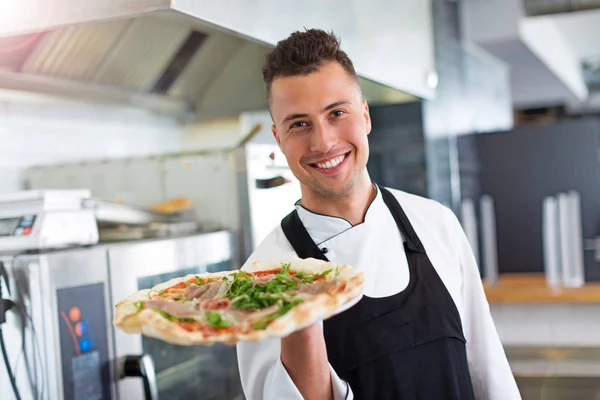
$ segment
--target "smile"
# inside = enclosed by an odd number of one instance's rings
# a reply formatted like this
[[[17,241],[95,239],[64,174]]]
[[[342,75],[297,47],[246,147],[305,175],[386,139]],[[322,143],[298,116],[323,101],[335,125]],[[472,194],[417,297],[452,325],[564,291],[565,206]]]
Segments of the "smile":
[[[309,164],[318,171],[324,174],[329,175],[334,175],[340,172],[349,156],[351,152],[350,152],[325,160],[315,163]]]
[[[319,168],[324,169],[334,168],[340,164],[345,159],[347,155],[345,154],[344,154],[322,163],[318,163],[314,164]]]

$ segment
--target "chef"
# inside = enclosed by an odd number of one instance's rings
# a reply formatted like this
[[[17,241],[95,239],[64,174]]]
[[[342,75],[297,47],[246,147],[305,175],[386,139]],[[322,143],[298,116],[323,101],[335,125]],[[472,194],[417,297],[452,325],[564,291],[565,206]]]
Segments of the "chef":
[[[292,171],[301,184],[301,197],[295,207],[257,248],[248,261],[312,257],[353,266],[365,274],[364,296],[355,306],[323,322],[312,325],[283,338],[237,344],[239,368],[245,396],[250,400],[399,399],[476,399],[515,400],[520,396],[492,319],[475,260],[459,221],[449,209],[436,202],[400,191],[379,186],[370,179],[366,166],[369,154],[368,138],[371,128],[368,105],[363,98],[352,63],[334,35],[320,30],[294,33],[276,46],[267,57],[263,71],[273,123],[272,131]]]

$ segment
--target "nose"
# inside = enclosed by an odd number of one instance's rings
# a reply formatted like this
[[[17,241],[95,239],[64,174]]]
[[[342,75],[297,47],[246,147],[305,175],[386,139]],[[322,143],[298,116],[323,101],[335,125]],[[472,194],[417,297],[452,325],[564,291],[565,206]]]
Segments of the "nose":
[[[311,141],[310,146],[312,152],[326,153],[332,149],[337,141],[335,132],[333,128],[322,123],[314,123],[310,138]]]

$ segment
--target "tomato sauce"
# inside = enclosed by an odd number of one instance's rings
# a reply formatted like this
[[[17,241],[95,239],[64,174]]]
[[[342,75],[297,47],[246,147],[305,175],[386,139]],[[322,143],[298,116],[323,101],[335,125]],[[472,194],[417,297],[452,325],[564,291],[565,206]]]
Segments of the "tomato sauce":
[[[231,332],[234,330],[234,327],[230,327],[226,328],[216,329],[198,322],[178,322],[178,325],[185,330],[189,332],[200,332],[207,336],[215,336],[220,333]]]
[[[272,269],[274,270],[259,271],[251,273],[245,272],[248,273],[248,274],[256,277],[260,277],[270,275],[275,275],[282,271],[280,270],[282,269]]]
[[[172,286],[165,290],[167,292],[171,289],[184,289],[190,284],[196,284],[198,283],[198,279],[202,279],[202,280],[205,284],[211,282],[215,281],[214,279],[204,278],[197,277],[199,278],[193,277],[195,278],[192,278],[187,281],[183,281],[176,284]]]

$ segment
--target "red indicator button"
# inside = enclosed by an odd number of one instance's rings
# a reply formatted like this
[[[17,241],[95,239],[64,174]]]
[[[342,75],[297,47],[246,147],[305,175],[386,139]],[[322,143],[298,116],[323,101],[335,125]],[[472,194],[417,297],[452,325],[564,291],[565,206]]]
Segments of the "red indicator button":
[[[23,234],[26,235],[30,234],[31,230],[31,227],[26,227],[25,229],[24,227]]]
[[[69,309],[69,318],[72,322],[76,322],[80,320],[81,316],[81,310],[76,306],[74,306]]]

